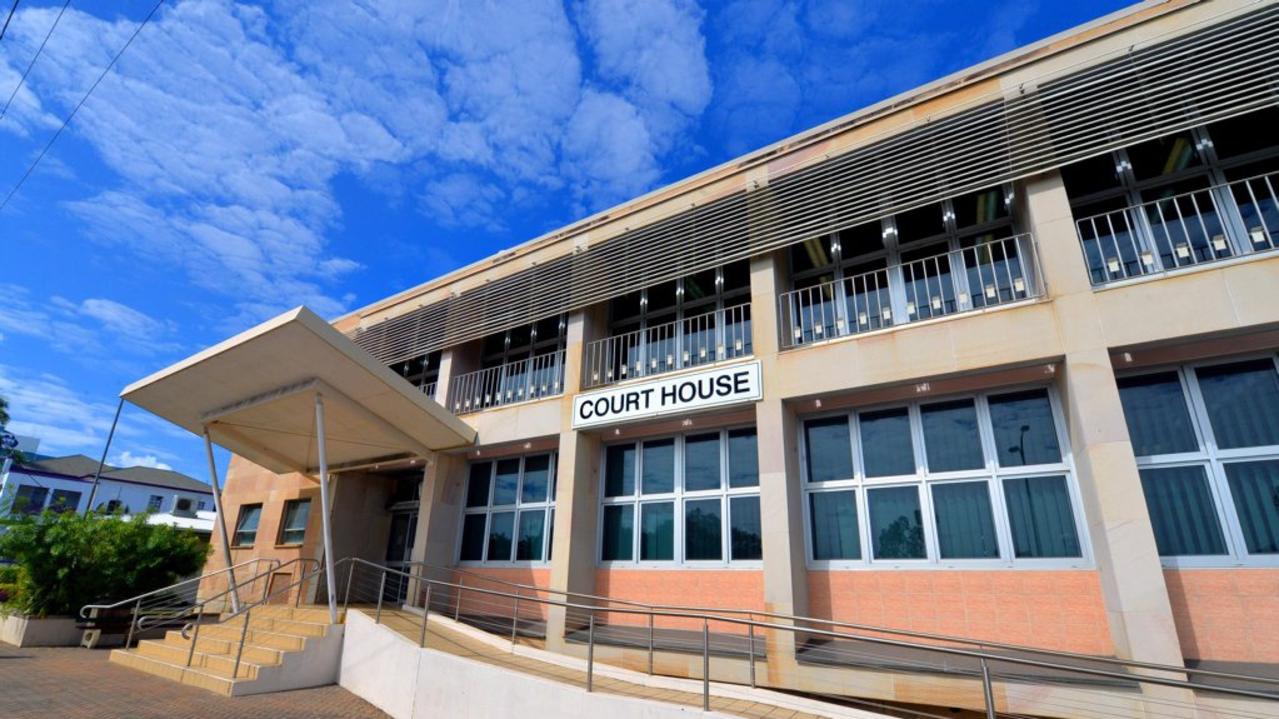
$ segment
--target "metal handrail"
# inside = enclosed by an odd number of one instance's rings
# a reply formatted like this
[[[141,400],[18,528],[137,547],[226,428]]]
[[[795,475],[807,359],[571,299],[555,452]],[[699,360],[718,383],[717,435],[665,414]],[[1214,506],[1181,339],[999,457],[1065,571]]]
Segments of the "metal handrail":
[[[879,637],[849,634],[834,631],[693,612],[652,609],[613,608],[533,597],[436,580],[358,558],[348,558],[342,561],[352,564],[352,574],[357,565],[368,566],[382,573],[382,588],[387,574],[395,574],[426,586],[428,594],[435,588],[448,588],[459,594],[464,591],[586,612],[590,620],[588,639],[588,690],[593,661],[595,615],[600,612],[646,616],[675,618],[702,622],[703,687],[704,707],[709,707],[709,654],[708,625],[712,621],[746,627],[752,637],[756,629],[761,629],[834,639],[848,640],[979,660],[987,717],[996,717],[991,686],[994,680],[988,664],[994,662],[1123,681],[1272,701],[1279,700],[1279,694],[1222,686],[1147,674],[1134,674],[999,654],[979,649],[958,648]],[[1158,670],[1174,675],[1187,674],[1185,667],[1149,664],[1141,668]],[[1263,683],[1276,683],[1271,678],[1235,676]],[[424,606],[422,636],[430,613],[429,603]],[[382,596],[379,592],[377,621],[380,621]],[[350,575],[348,575],[347,601],[350,593]]]
[[[500,406],[560,395],[564,390],[565,350],[561,349],[554,352],[535,356],[522,360],[459,375],[449,381],[446,401],[455,413],[467,413]]]
[[[1279,685],[1279,678],[1169,665],[1112,657],[1049,649],[962,637],[856,623],[802,615],[794,615],[763,610],[652,603],[647,603],[514,582],[455,567],[445,567],[414,560],[404,564],[466,575],[480,580],[517,588],[515,596],[527,599],[519,590],[579,598],[653,610],[694,612],[700,614],[757,616],[780,620],[836,627],[993,649],[1095,662],[1147,670],[1172,672],[1259,683]]]
[[[1045,294],[1038,253],[1032,234],[1023,233],[876,269],[841,279],[783,292],[778,295],[780,340],[783,350],[827,340],[1030,300]]]
[[[651,376],[748,356],[752,353],[751,324],[751,306],[749,302],[739,304],[596,340],[587,344],[582,387],[588,388],[636,378]]]
[[[1264,207],[1279,205],[1279,173],[1268,173],[1188,191],[1076,219],[1075,225],[1092,284],[1100,286],[1115,282],[1272,250],[1279,248],[1279,226],[1268,224]]]
[[[194,582],[198,583],[208,578],[224,573],[229,573],[253,563],[274,563],[279,567],[280,559],[254,558],[234,565],[203,574],[199,576],[180,581],[162,588],[154,590],[110,604],[89,604],[82,607],[79,611],[80,618],[88,618],[91,610],[105,610],[116,609],[129,604],[133,604],[149,597],[172,593],[177,588]],[[237,587],[253,581],[248,582],[236,582]]]

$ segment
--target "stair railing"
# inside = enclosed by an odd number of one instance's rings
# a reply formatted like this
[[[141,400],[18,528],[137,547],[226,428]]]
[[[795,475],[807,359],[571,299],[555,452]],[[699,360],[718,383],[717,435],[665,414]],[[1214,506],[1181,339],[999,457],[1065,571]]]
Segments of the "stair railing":
[[[513,592],[444,581],[350,557],[340,562],[349,565],[344,605],[349,606],[353,584],[357,592],[371,584],[352,582],[357,569],[376,574],[378,591],[375,621],[380,624],[387,577],[393,575],[426,588],[419,644],[425,646],[426,628],[432,608],[430,598],[448,592],[444,605],[460,617],[461,595],[465,592],[486,609],[513,607],[511,626],[518,626],[520,606],[538,605],[563,610],[567,619],[577,618],[577,625],[586,630],[586,677],[588,691],[592,689],[598,629],[614,616],[640,618],[635,626],[652,625],[656,618],[699,625],[703,709],[709,710],[712,643],[710,624],[726,625],[747,636],[751,686],[757,685],[755,639],[759,632],[774,636],[791,635],[796,646],[815,639],[831,646],[820,650],[831,663],[858,667],[868,656],[882,658],[903,651],[927,656],[930,661],[916,661],[900,671],[940,672],[974,677],[980,682],[986,718],[997,719],[994,665],[1012,665],[1032,677],[1043,672],[1095,681],[1120,682],[1125,686],[1149,685],[1192,692],[1206,692],[1237,698],[1279,701],[1279,679],[1249,675],[1197,671],[1178,666],[1104,658],[1136,670],[1132,672],[1062,662],[1093,656],[1033,648],[1037,656],[1055,656],[1058,660],[995,653],[986,647],[994,645],[956,637],[964,646],[905,640],[883,635],[900,634],[898,630],[874,627],[875,634],[857,634],[816,627],[800,627],[781,614],[782,621],[687,610],[590,604],[527,595],[518,588]],[[1275,687],[1269,691],[1192,681],[1183,677],[1188,674],[1200,674]],[[1164,714],[1168,706],[1192,710],[1195,704],[1170,697],[1137,695]],[[505,615],[499,614],[492,620],[473,620],[467,623],[505,633]],[[1004,699],[1026,684],[1012,680],[1022,678],[1010,675],[1003,681]],[[876,654],[840,647],[836,642],[872,646]],[[1052,675],[1040,678],[1040,686],[1053,683]],[[804,618],[828,626],[837,622]],[[1237,716],[1253,716],[1252,712],[1242,708]],[[1218,710],[1217,716],[1232,716],[1229,710]],[[956,661],[969,665],[962,671],[955,666]],[[1103,711],[1095,706],[1083,708],[1094,713]],[[539,588],[540,593],[567,594]],[[652,644],[650,639],[649,660],[652,667]],[[717,650],[729,645],[721,642]]]
[[[228,589],[215,595],[220,597],[247,589],[251,591],[255,582],[281,565],[279,559],[253,558],[234,565],[209,572],[122,600],[108,604],[89,604],[80,609],[79,614],[82,619],[94,619],[106,612],[128,607],[130,611],[130,624],[124,646],[129,647],[144,617],[164,617],[183,618],[189,614],[190,608],[202,603],[199,597],[200,587],[208,580],[225,576],[228,582]],[[236,580],[235,571],[254,566],[254,573],[249,579]],[[264,565],[268,567],[267,572],[257,572]]]

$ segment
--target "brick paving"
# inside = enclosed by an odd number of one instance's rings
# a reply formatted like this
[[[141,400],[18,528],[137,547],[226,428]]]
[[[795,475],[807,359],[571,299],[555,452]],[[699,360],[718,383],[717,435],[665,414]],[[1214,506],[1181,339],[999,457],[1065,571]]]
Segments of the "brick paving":
[[[112,719],[200,717],[204,719],[241,718],[286,719],[297,718],[354,717],[385,718],[386,714],[342,688],[333,686],[254,696],[229,698],[108,663],[109,650],[89,650],[78,648],[17,648],[0,642],[0,716],[5,719],[48,718],[52,717]]]

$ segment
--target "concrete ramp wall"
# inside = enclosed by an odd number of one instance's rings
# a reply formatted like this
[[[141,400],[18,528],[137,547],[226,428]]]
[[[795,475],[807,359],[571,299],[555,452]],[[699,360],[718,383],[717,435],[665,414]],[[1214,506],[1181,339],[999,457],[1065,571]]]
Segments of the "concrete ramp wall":
[[[397,719],[423,719],[443,716],[473,719],[523,717],[561,717],[565,719],[686,719],[690,717],[728,717],[722,714],[677,705],[597,692],[588,693],[584,689],[418,646],[402,635],[377,623],[354,609],[347,614],[339,684]]]

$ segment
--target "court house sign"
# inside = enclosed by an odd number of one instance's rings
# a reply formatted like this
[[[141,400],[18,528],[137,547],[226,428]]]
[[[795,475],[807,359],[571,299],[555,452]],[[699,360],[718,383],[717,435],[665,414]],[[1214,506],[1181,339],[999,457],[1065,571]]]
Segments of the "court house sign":
[[[609,424],[626,420],[680,413],[712,407],[758,400],[762,398],[760,362],[751,362],[696,372],[644,383],[579,394],[574,398],[572,427],[576,429]]]

